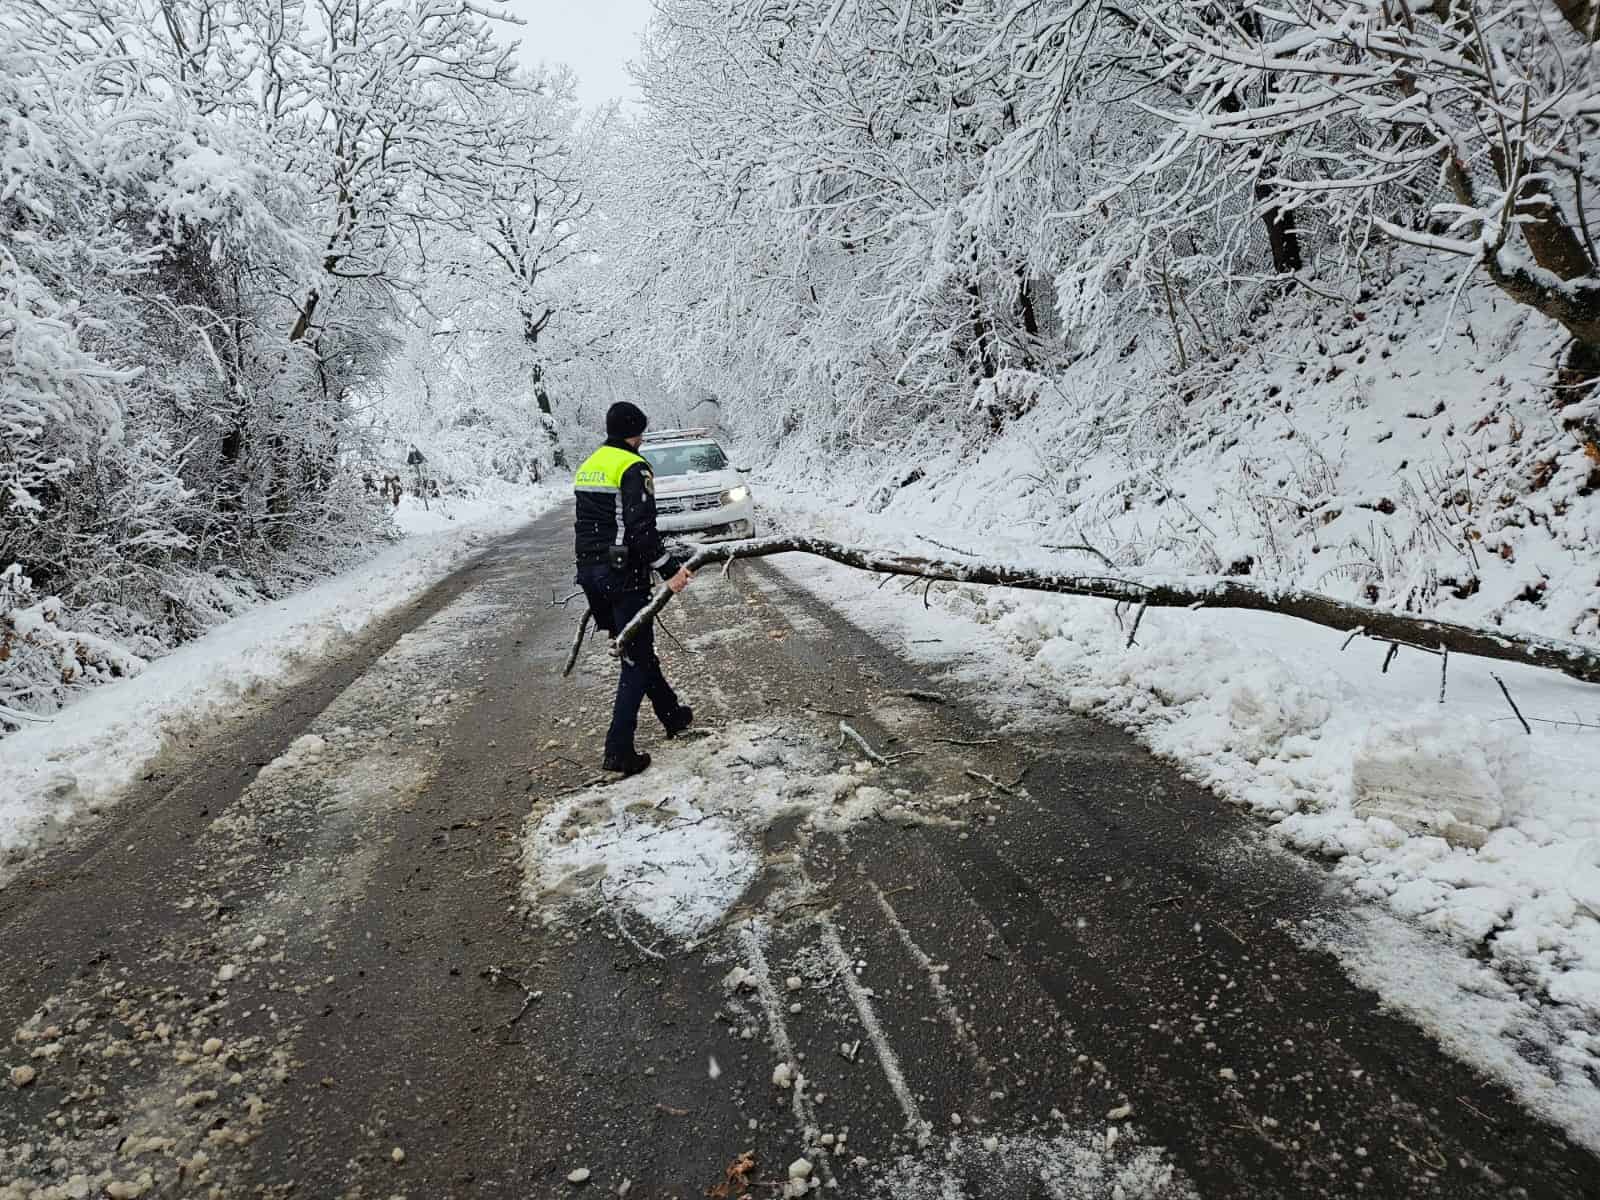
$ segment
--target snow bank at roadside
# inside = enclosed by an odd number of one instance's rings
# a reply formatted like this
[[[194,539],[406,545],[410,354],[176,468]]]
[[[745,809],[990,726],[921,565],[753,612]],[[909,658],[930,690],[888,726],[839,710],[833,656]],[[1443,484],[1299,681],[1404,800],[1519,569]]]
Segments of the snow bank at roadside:
[[[1285,617],[1224,611],[1151,611],[1144,616],[1133,647],[1108,603],[970,587],[939,588],[925,611],[920,587],[904,594],[869,575],[794,555],[770,561],[865,626],[905,646],[906,654],[955,673],[993,703],[999,718],[1026,724],[1062,708],[1122,725],[1196,779],[1268,820],[1274,841],[1330,860],[1348,892],[1445,941],[1475,971],[1475,988],[1498,1018],[1490,1033],[1535,1050],[1536,1071],[1512,1082],[1524,1096],[1600,1146],[1600,731],[1600,698],[1600,688],[1530,668],[1452,655],[1442,707],[1439,659],[1405,650],[1384,674],[1385,646],[1358,640],[1342,652],[1343,635]],[[787,526],[860,545],[917,547],[915,532],[883,518],[810,509],[792,496],[774,515]],[[1503,1064],[1468,1032],[1428,1017],[1449,1011],[1449,1003],[1410,1004],[1403,979],[1392,973],[1368,981],[1463,1054],[1507,1079]],[[941,525],[941,538],[982,548],[991,557],[1038,561],[1038,548]],[[1508,708],[1493,675],[1499,675],[1535,728],[1528,737]]]
[[[469,497],[435,498],[425,501],[409,493],[405,494],[394,511],[394,523],[403,535],[409,537],[450,532],[487,524],[496,528],[508,528],[517,521],[506,522],[508,515],[521,513],[524,518],[529,511],[529,490],[503,485],[489,486]],[[557,499],[556,489],[538,489],[533,512],[542,512]]]
[[[302,665],[332,651],[376,621],[405,606],[468,558],[486,539],[520,525],[554,505],[565,493],[543,490],[498,493],[469,500],[434,501],[430,512],[407,496],[395,516],[404,537],[363,564],[303,592],[252,610],[145,666],[140,673],[84,693],[50,721],[24,729],[0,741],[0,851],[13,861],[19,852],[58,837],[75,818],[114,802],[170,738],[210,720],[267,688],[288,681]],[[6,864],[0,862],[0,887],[4,884]]]

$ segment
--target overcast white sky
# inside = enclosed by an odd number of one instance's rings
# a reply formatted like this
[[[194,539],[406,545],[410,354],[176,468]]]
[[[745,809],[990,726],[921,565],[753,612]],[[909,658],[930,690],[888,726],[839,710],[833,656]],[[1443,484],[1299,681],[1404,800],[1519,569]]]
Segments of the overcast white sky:
[[[506,8],[528,24],[508,30],[522,42],[521,54],[527,62],[565,62],[578,74],[578,95],[583,104],[593,106],[614,98],[637,98],[625,70],[625,62],[637,55],[637,42],[651,12],[651,0],[506,0]]]

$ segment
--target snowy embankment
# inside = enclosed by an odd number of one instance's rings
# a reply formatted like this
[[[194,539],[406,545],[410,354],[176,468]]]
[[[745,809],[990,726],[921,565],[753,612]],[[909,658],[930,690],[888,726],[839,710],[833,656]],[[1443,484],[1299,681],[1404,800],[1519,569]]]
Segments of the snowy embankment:
[[[73,820],[111,804],[175,736],[223,715],[269,688],[291,684],[299,670],[358,636],[373,623],[412,602],[481,547],[485,539],[519,526],[558,502],[563,493],[542,489],[432,502],[428,510],[408,495],[395,515],[402,537],[367,561],[312,588],[245,613],[151,663],[138,663],[138,672],[82,694],[49,721],[27,727],[0,742],[0,886],[4,886],[8,863],[30,848],[56,838]]]
[[[1334,861],[1334,875],[1354,897],[1374,903],[1452,948],[1443,967],[1412,957],[1428,948],[1391,925],[1332,932],[1353,973],[1467,1057],[1491,1069],[1593,1146],[1600,1140],[1600,689],[1549,671],[1452,655],[1441,705],[1440,659],[1403,649],[1385,674],[1386,647],[1311,625],[1267,614],[1199,610],[1149,611],[1128,647],[1129,618],[1105,601],[1039,596],[997,588],[940,585],[924,607],[923,589],[794,554],[769,561],[914,657],[963,681],[1002,718],[1026,729],[1066,710],[1121,725],[1194,778],[1266,819],[1275,843]],[[782,527],[860,545],[916,549],[933,527],[941,541],[982,547],[988,558],[1040,563],[1040,551],[1015,537],[819,507],[789,496],[768,514]],[[1534,730],[1525,735],[1492,676],[1501,677]],[[1511,1044],[1538,1047],[1538,1064],[1525,1062]]]

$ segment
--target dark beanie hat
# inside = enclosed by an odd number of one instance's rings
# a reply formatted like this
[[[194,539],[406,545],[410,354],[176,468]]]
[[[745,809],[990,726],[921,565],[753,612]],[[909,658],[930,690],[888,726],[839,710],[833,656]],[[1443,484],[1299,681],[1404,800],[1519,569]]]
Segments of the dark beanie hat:
[[[606,415],[606,433],[608,437],[622,439],[643,435],[648,425],[648,420],[644,412],[637,406],[627,401],[619,401],[609,408]]]

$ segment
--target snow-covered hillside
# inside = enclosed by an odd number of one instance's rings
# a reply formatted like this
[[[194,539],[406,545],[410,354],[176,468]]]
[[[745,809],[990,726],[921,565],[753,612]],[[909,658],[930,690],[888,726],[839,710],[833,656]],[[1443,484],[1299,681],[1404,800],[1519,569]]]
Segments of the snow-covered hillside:
[[[1579,424],[1600,408],[1594,399],[1560,408],[1552,372],[1560,338],[1487,285],[1468,289],[1452,322],[1443,323],[1450,280],[1419,264],[1383,292],[1340,305],[1303,292],[1279,301],[1253,340],[1238,339],[1225,359],[1174,377],[1160,350],[1119,358],[1113,347],[1087,357],[1048,387],[1032,380],[1027,411],[994,435],[983,421],[882,432],[845,456],[747,431],[746,454],[760,456],[772,483],[892,518],[899,527],[975,553],[993,554],[1002,544],[1081,565],[1095,558],[1055,546],[1092,545],[1117,567],[1249,576],[1456,620],[1579,639],[1600,634],[1600,451]]]

